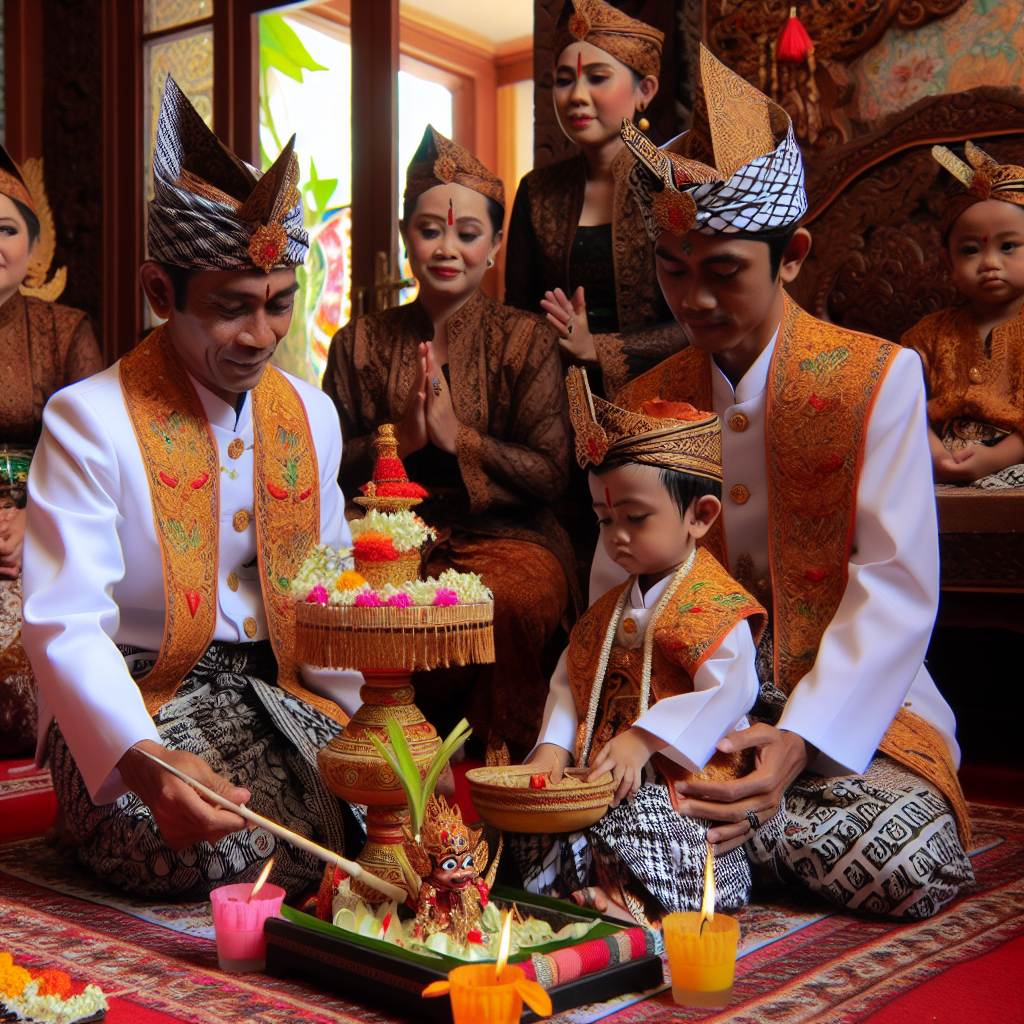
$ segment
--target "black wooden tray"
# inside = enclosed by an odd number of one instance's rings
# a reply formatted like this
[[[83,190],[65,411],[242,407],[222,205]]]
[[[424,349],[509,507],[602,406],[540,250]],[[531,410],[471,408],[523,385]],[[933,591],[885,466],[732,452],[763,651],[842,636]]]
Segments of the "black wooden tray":
[[[452,1024],[450,1001],[447,997],[425,999],[420,995],[426,986],[445,977],[456,961],[446,958],[435,966],[427,958],[376,940],[318,931],[311,917],[311,927],[300,923],[306,915],[291,914],[291,919],[271,918],[265,924],[267,973],[277,977],[300,974],[345,998],[434,1024]],[[602,970],[549,990],[555,1014],[582,1005],[604,1001],[625,993],[648,991],[663,984],[661,957],[651,954]],[[540,917],[590,918],[597,915],[523,892],[514,892],[514,901],[524,912]],[[524,1007],[521,1024],[541,1020],[529,1007]],[[496,901],[504,905],[513,891],[503,891]],[[621,922],[604,919],[621,928]],[[530,950],[550,951],[550,946]]]

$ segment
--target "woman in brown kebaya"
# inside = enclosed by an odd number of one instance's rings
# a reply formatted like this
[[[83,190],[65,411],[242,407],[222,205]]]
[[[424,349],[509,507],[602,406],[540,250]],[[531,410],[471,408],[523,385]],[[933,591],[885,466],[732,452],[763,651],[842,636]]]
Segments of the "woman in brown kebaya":
[[[567,138],[579,148],[579,154],[531,172],[520,182],[511,216],[506,264],[506,303],[533,312],[545,311],[559,335],[565,361],[587,365],[594,387],[610,399],[628,381],[686,344],[662,297],[656,278],[653,250],[627,182],[634,162],[621,140],[621,122],[642,116],[657,92],[663,36],[660,31],[626,15],[602,0],[566,0],[556,33],[553,99],[558,121]]]
[[[504,201],[503,184],[469,153],[429,127],[408,170],[402,231],[420,294],[413,303],[353,320],[334,337],[322,386],[338,406],[344,441],[340,481],[349,496],[372,477],[375,428],[393,422],[409,478],[426,487],[430,495],[417,510],[442,538],[430,554],[427,572],[432,577],[448,568],[479,573],[495,595],[495,665],[424,673],[416,677],[417,702],[440,731],[466,714],[481,740],[506,741],[514,752],[526,753],[535,741],[546,699],[548,670],[541,655],[561,623],[565,623],[577,593],[571,544],[549,509],[562,495],[568,482],[570,451],[561,368],[555,331],[538,316],[497,304],[479,290],[482,277],[500,246]]]
[[[56,390],[102,369],[102,360],[88,317],[83,312],[21,292],[40,239],[40,216],[21,172],[5,150],[0,146],[0,413],[0,556],[0,747],[7,756],[33,751],[36,735],[36,684],[20,640],[22,615],[21,574],[25,521],[25,486],[20,477],[40,435],[43,406]]]

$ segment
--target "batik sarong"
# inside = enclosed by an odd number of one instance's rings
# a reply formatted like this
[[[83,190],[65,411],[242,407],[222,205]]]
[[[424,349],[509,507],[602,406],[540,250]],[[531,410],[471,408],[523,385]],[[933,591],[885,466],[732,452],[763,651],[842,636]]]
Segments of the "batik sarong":
[[[340,731],[339,724],[271,683],[278,669],[268,641],[248,645],[213,643],[181,685],[174,698],[162,706],[153,718],[165,747],[197,754],[217,773],[251,792],[250,809],[332,850],[344,852],[346,829],[351,837],[360,835],[351,809],[328,790],[316,767],[316,753]],[[255,880],[268,857],[275,857],[270,880],[294,895],[317,885],[324,866],[313,857],[259,828],[232,833],[213,845],[203,842],[175,852],[166,845],[149,808],[130,792],[109,805],[94,805],[56,723],[49,734],[49,752],[55,790],[81,863],[99,877],[121,890],[143,896],[201,898],[218,885]],[[134,660],[133,674],[147,670],[154,658]]]
[[[22,609],[22,582],[20,576],[12,580],[0,580],[0,749],[4,757],[31,756],[35,747],[37,708],[36,681],[21,641]]]
[[[787,790],[782,809],[761,827],[746,845],[751,860],[762,866],[769,878],[797,883],[846,908],[904,920],[930,918],[975,878],[971,864],[957,837],[956,823],[945,797],[886,755],[878,754],[863,775],[827,778],[804,772]]]
[[[670,911],[700,910],[703,894],[708,822],[680,815],[673,807],[665,784],[646,782],[631,801],[625,800],[586,831],[562,835],[512,835],[507,837],[526,890],[563,899],[589,885],[600,884],[617,902],[621,900],[639,921],[654,921]],[[716,906],[733,909],[747,905],[751,888],[751,872],[746,854],[741,847],[715,859]]]

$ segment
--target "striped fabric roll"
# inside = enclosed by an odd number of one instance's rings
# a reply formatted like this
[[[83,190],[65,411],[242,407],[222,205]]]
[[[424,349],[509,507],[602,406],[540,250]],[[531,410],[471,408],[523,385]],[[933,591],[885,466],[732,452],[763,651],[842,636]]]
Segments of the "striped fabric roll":
[[[661,953],[663,942],[660,934],[641,927],[632,927],[604,937],[595,939],[546,954],[534,953],[529,961],[518,964],[528,979],[537,981],[544,989],[550,989],[604,969],[652,953]]]

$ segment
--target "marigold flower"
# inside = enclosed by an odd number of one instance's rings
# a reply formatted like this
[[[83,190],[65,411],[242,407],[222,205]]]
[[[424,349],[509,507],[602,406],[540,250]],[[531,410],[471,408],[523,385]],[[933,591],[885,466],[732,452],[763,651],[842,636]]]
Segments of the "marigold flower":
[[[373,531],[368,531],[361,534],[355,539],[353,548],[355,557],[366,561],[390,561],[397,560],[399,556],[390,537]]]
[[[346,570],[340,574],[336,582],[335,586],[338,591],[356,590],[362,588],[367,582],[363,576],[354,570]]]
[[[65,1000],[70,997],[72,990],[72,982],[70,976],[61,970],[48,969],[34,974],[33,978],[37,983],[37,994],[41,996],[56,996]]]
[[[0,996],[12,999],[21,996],[25,987],[32,979],[29,971],[22,967],[13,963],[10,954],[4,954],[4,960],[0,962]]]

